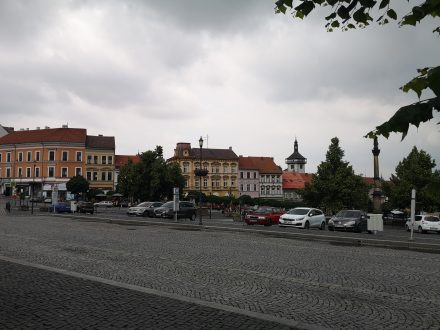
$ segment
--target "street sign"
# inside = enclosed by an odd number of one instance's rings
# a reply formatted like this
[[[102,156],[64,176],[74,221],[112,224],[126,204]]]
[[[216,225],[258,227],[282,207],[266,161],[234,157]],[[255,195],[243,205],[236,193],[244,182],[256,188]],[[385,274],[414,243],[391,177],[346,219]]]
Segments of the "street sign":
[[[173,209],[175,212],[179,211],[179,200],[180,202],[179,195],[179,188],[177,187],[178,188],[173,188],[173,200],[174,202]]]

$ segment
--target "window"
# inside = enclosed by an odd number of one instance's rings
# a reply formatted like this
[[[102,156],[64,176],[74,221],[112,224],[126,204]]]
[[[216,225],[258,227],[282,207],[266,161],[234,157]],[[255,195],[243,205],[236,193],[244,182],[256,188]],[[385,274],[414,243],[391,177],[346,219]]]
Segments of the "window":
[[[253,172],[254,175],[253,176],[254,179],[258,178],[257,177],[257,172]]]
[[[184,164],[183,162],[183,173],[188,173],[189,171],[189,163],[185,162]]]
[[[21,178],[23,173],[22,174],[22,169],[20,166],[18,169],[18,177]]]
[[[68,168],[64,167],[62,168],[61,169],[61,177],[65,178],[68,177]]]
[[[11,168],[6,168],[6,177],[9,178],[11,177]]]
[[[98,156],[93,156],[94,162],[94,164],[98,164]]]
[[[35,167],[35,171],[34,176],[36,177],[40,177],[40,168],[39,167]]]
[[[247,184],[246,189],[248,191],[250,191],[250,184]]]
[[[90,173],[88,170],[86,176],[87,174],[87,180],[90,181],[91,181],[92,177],[91,171]]]
[[[227,188],[228,186],[228,180],[226,179],[224,179],[223,184],[224,188]]]
[[[2,153],[0,153],[0,164],[2,161]]]
[[[236,166],[237,165],[233,164],[231,166],[231,173],[236,173]]]
[[[231,181],[231,187],[235,187],[235,181],[233,178]]]
[[[49,166],[48,169],[48,177],[54,177],[55,175],[55,167],[51,166]]]
[[[77,151],[76,154],[76,161],[81,162],[82,160],[82,153],[81,151]]]
[[[92,162],[92,157],[93,156],[89,155],[87,157],[87,164],[91,164]]]
[[[10,163],[11,161],[11,153],[9,152],[7,152],[6,157],[6,162]]]
[[[247,179],[250,179],[250,172],[247,172]]]
[[[206,178],[204,178],[203,182],[203,186],[204,188],[208,188],[208,179]]]
[[[105,156],[101,156],[101,164],[106,164],[107,162],[107,157]]]
[[[93,181],[97,181],[98,172],[93,172]]]
[[[62,151],[62,161],[68,161],[68,152],[66,151]]]
[[[112,156],[108,156],[107,158],[107,162],[108,164],[112,164],[113,162],[113,157]]]
[[[106,172],[101,172],[101,181],[105,181],[106,179]]]
[[[200,187],[200,182],[198,178],[197,178],[195,182],[195,186],[198,190]]]
[[[80,167],[76,167],[78,168],[75,168],[75,174],[76,176],[80,176],[82,173],[82,169]]]
[[[243,184],[240,184],[240,191],[243,191]]]
[[[229,172],[229,168],[227,164],[224,164],[223,167],[223,171],[224,173],[228,173]]]
[[[187,177],[185,180],[185,187],[188,188],[189,187],[189,183]]]
[[[31,153],[29,150],[27,153],[27,158],[26,156],[27,162],[29,162],[31,161]]]
[[[28,167],[26,169],[26,177],[29,177],[27,178],[31,177],[31,169],[32,168]]]
[[[40,151],[36,151],[35,154],[35,161],[40,161]]]
[[[244,173],[242,172],[240,172],[240,178],[243,179],[244,177]]]
[[[112,172],[108,172],[107,175],[108,181],[112,181]]]
[[[254,191],[257,191],[257,186],[258,185],[254,184]]]
[[[48,160],[50,161],[54,161],[55,159],[55,151],[51,150],[50,152],[49,150],[49,155]]]
[[[18,161],[21,162],[23,161],[23,152],[19,152],[18,155]]]
[[[208,168],[209,164],[207,163],[203,163],[203,169],[208,170]]]

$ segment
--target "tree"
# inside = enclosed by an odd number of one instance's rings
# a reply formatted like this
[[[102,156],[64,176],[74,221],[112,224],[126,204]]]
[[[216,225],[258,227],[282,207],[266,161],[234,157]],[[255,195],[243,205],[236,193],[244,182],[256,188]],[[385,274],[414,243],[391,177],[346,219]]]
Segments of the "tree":
[[[440,176],[438,171],[433,171],[436,165],[429,154],[422,150],[419,151],[415,146],[407,157],[400,161],[395,170],[396,174],[391,176],[390,182],[384,185],[384,190],[389,199],[390,204],[393,208],[404,209],[410,207],[411,197],[411,190],[415,189],[417,193],[416,197],[418,210],[433,211],[439,203],[438,194],[439,196],[439,188]]]
[[[161,146],[157,146],[155,150],[143,152],[140,156],[140,162],[135,164],[131,161],[121,168],[120,174],[118,178],[118,191],[132,200],[154,201],[157,200],[171,199],[173,194],[173,188],[178,187],[181,191],[185,184],[185,180],[181,173],[180,167],[176,164],[167,164],[163,157],[163,150]]]
[[[316,173],[313,177],[310,184],[306,184],[305,188],[300,193],[304,201],[312,206],[324,208],[328,212],[336,211],[345,208],[367,209],[368,203],[368,189],[360,176],[355,175],[351,165],[347,162],[343,161],[344,151],[339,147],[339,138],[335,137],[331,139],[331,143],[326,154],[326,160],[319,165]]]
[[[318,8],[327,6],[331,6],[331,13],[325,17],[326,27],[329,32],[339,28],[345,31],[357,28],[365,28],[373,21],[372,12],[377,9],[378,17],[374,20],[382,25],[398,20],[395,10],[390,7],[390,0],[383,0],[379,1],[373,0],[277,0],[275,9],[277,13],[285,13],[289,9],[294,17],[302,19]],[[404,139],[411,124],[417,127],[422,123],[432,119],[434,111],[440,112],[440,66],[417,69],[419,75],[400,88],[405,92],[413,91],[417,94],[419,101],[402,107],[387,121],[365,135],[371,138],[381,135],[387,138],[391,132],[401,132]],[[411,11],[400,19],[398,24],[402,26],[407,25],[415,26],[428,16],[436,18],[440,16],[440,0],[426,0],[419,4],[414,6]],[[424,90],[430,90],[434,96],[423,100],[420,99]],[[440,34],[440,27],[437,27],[433,32]]]
[[[89,184],[87,180],[82,176],[78,175],[73,177],[66,183],[66,187],[68,191],[75,195],[75,198],[78,202],[78,199],[79,195],[87,192],[89,188]]]

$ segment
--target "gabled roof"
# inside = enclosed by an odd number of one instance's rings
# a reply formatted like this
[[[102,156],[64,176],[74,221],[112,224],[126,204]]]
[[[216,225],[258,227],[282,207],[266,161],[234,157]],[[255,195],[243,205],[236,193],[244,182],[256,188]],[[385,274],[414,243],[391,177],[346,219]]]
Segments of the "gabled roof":
[[[312,179],[313,175],[314,174],[308,173],[304,173],[292,172],[284,171],[282,175],[283,190],[286,189],[302,189],[304,188],[306,183],[310,183]]]
[[[54,128],[50,129],[32,130],[17,131],[13,131],[6,135],[0,138],[0,145],[11,144],[38,143],[51,142],[74,143],[78,143],[85,144],[86,140],[86,129],[72,128]]]
[[[202,159],[217,160],[238,160],[238,157],[232,149],[217,149],[203,148],[202,151]],[[192,148],[190,151],[190,157],[192,157],[196,159],[200,158],[200,148]]]
[[[130,160],[134,163],[139,163],[140,161],[140,156],[138,155],[115,155],[115,167],[121,167],[127,164],[128,164],[129,160]]]
[[[306,158],[302,156],[299,152],[296,151],[292,153],[286,160],[305,160]]]
[[[103,135],[95,136],[87,135],[86,142],[86,148],[95,149],[109,149],[114,150],[115,148],[115,138],[112,136],[101,136]]]
[[[239,156],[239,170],[258,170],[262,174],[281,174],[282,170],[280,166],[276,165],[272,157],[247,157]]]

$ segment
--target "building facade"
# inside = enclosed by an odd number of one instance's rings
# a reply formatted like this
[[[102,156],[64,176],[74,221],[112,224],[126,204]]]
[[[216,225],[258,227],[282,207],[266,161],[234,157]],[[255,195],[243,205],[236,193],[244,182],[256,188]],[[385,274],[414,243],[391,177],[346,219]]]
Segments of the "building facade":
[[[86,142],[86,163],[85,176],[89,183],[90,189],[99,189],[105,192],[115,190],[114,178],[115,166],[115,138],[112,136],[105,136],[101,135],[95,136],[87,135]]]
[[[53,191],[57,191],[61,199],[66,193],[66,182],[75,175],[81,175],[84,171],[84,165],[86,130],[82,129],[62,127],[64,128],[26,130],[14,131],[0,138],[0,193],[7,195],[14,195],[20,193],[36,197],[50,197]]]
[[[173,157],[166,161],[170,163],[176,163],[180,166],[182,173],[185,178],[184,194],[200,191],[200,182],[202,191],[205,195],[226,196],[239,196],[238,185],[238,157],[231,148],[227,149],[197,148],[192,148],[190,143],[177,143]],[[196,177],[194,171],[200,168],[205,169],[209,172],[204,178]]]

